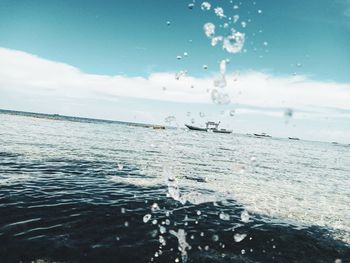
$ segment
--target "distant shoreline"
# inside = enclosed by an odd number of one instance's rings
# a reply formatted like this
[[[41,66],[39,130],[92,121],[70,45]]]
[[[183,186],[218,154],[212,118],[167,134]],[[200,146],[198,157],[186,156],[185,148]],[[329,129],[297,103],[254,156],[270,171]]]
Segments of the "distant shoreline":
[[[12,110],[0,109],[0,114],[12,115],[29,117],[41,119],[58,120],[77,122],[94,123],[111,123],[124,125],[131,126],[147,128],[160,129],[173,129],[173,127],[166,127],[161,125],[153,124],[149,124],[132,122],[120,121],[112,120],[100,119],[81,117],[76,117],[57,114],[36,113],[32,112],[20,111]]]

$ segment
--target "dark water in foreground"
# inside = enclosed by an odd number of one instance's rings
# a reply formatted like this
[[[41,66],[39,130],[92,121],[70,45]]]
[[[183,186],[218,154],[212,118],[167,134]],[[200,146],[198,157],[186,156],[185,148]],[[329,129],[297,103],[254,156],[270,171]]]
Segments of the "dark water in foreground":
[[[75,123],[49,120],[37,120],[25,117],[0,115],[1,130],[0,167],[0,262],[215,262],[334,262],[338,259],[350,263],[349,228],[349,180],[345,180],[349,174],[348,158],[350,149],[346,147],[306,142],[292,142],[269,139],[258,139],[233,135],[229,137],[216,137],[211,134],[196,134],[180,131],[158,131],[112,124]],[[317,156],[320,160],[307,161]],[[290,158],[281,157],[287,154]],[[176,138],[182,139],[175,143]],[[251,146],[251,151],[245,146]]]

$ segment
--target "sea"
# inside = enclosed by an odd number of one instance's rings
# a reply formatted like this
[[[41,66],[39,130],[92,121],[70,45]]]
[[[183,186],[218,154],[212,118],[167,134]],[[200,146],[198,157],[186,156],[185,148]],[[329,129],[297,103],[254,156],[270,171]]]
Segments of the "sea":
[[[350,145],[278,138],[260,138],[243,134],[222,134],[191,131],[182,128],[174,129],[157,129],[115,122],[63,117],[50,118],[0,112],[0,262],[32,262],[36,263],[57,262],[271,262],[350,262]]]

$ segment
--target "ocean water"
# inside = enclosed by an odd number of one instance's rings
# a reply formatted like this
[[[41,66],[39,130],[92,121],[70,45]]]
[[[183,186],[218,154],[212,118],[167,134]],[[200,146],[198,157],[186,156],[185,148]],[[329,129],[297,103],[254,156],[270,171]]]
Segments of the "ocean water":
[[[0,262],[338,262],[350,262],[350,146],[319,142],[297,141],[274,138],[258,138],[237,134],[220,134],[193,132],[182,129],[168,130],[157,130],[105,122],[74,122],[66,120],[55,120],[0,114]]]

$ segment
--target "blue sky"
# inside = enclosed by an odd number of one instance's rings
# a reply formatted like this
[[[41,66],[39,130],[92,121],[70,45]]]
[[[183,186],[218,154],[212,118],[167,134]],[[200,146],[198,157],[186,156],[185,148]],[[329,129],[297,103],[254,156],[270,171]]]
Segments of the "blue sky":
[[[213,7],[208,11],[202,11],[200,7],[202,1],[197,0],[193,9],[187,7],[193,0],[131,0],[127,1],[67,0],[0,0],[0,49],[2,58],[0,72],[0,108],[26,110],[124,120],[159,123],[169,114],[177,116],[181,123],[189,121],[188,111],[195,117],[202,111],[216,119],[222,118],[222,113],[234,108],[237,113],[235,119],[229,118],[226,125],[241,132],[266,131],[285,137],[288,132],[284,132],[283,108],[294,108],[296,120],[287,127],[297,127],[297,136],[313,137],[309,125],[312,121],[316,130],[324,129],[323,141],[330,137],[344,141],[350,140],[346,132],[350,127],[350,105],[345,100],[350,97],[350,2],[346,0],[332,0],[286,1],[259,0],[237,1],[221,0],[209,1]],[[212,10],[219,5],[227,16],[240,15],[235,29],[245,34],[245,45],[241,53],[229,54],[219,46],[213,47],[203,32],[203,25],[208,22],[215,23],[219,34],[226,34],[227,30],[220,28],[224,20],[217,17]],[[238,81],[229,85],[233,103],[227,106],[212,105],[205,91],[218,73],[218,62],[226,58],[230,59],[227,69],[229,80],[238,75]],[[190,77],[185,81],[173,83],[172,75],[180,70],[187,70]],[[188,53],[187,57],[177,61],[176,56]],[[167,93],[162,90],[163,85],[168,88]],[[208,65],[208,70],[203,69],[203,64]],[[297,116],[303,116],[298,124]],[[246,22],[247,26],[243,27],[240,22]],[[196,89],[190,89],[194,82]],[[239,128],[233,122],[239,122]]]
[[[29,52],[45,58],[70,64],[88,73],[105,74],[114,75],[120,73],[133,76],[146,75],[153,71],[175,71],[185,66],[193,74],[198,75],[205,74],[200,66],[207,64],[216,70],[216,61],[228,56],[219,48],[212,48],[201,30],[204,23],[208,21],[219,21],[212,12],[203,12],[199,6],[202,1],[198,1],[193,11],[187,8],[189,0],[115,1],[77,0],[73,1],[61,0],[46,1],[42,0],[2,0],[0,4],[0,46]],[[235,13],[228,0],[214,0],[211,4],[221,6],[229,13],[240,15],[242,21],[252,19],[245,30],[247,37],[246,45],[247,53],[232,56],[232,66],[241,69],[265,70],[280,74],[290,74],[296,72],[309,75],[316,79],[350,82],[349,70],[350,66],[350,17],[345,16],[345,3],[327,0],[291,1],[286,0],[276,1],[257,1],[255,6],[251,0],[243,1]],[[179,63],[174,57],[186,51],[191,56],[187,61]],[[302,63],[302,68],[295,68],[296,63]],[[172,23],[169,27],[165,24],[168,19]],[[269,42],[267,48],[263,45],[265,41]],[[260,8],[262,13],[257,13]]]

